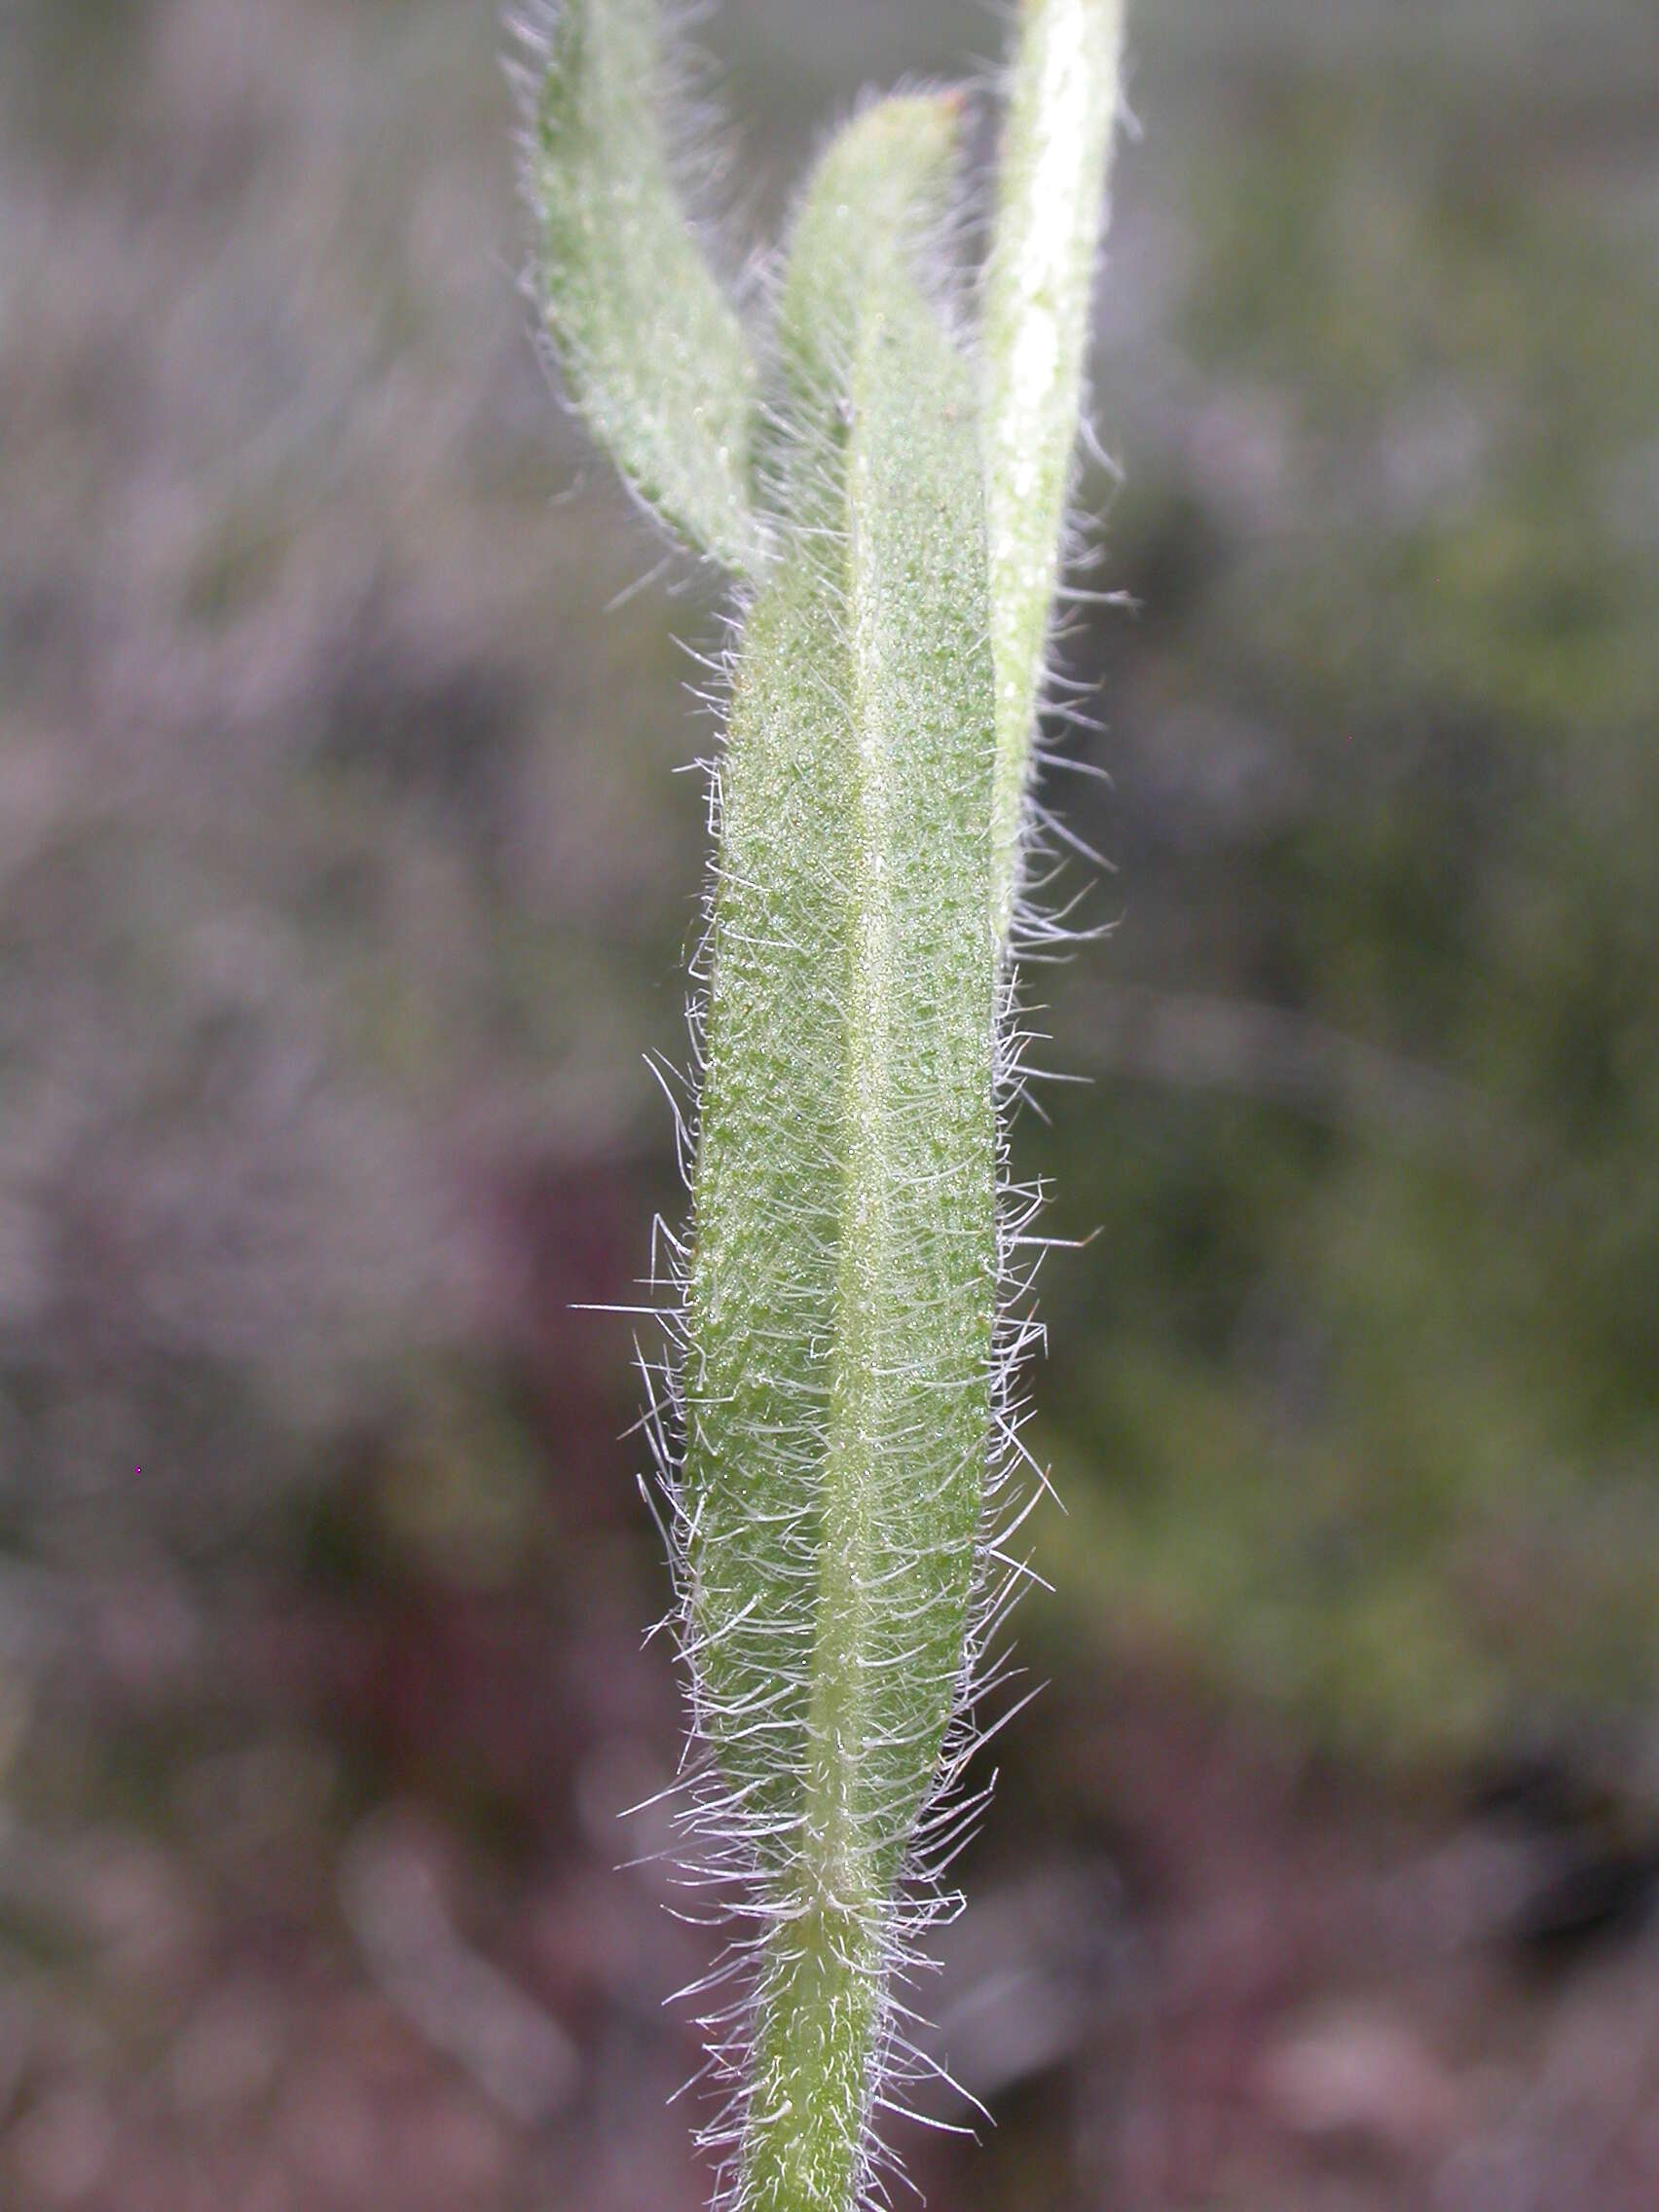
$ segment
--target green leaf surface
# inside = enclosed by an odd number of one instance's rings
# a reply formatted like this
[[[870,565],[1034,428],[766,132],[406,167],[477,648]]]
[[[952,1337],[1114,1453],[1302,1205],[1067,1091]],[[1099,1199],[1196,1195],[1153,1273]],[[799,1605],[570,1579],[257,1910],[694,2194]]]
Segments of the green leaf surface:
[[[655,0],[563,0],[552,25],[531,158],[530,188],[537,220],[539,277],[546,321],[571,396],[635,490],[684,539],[742,574],[756,570],[764,545],[749,493],[757,372],[743,326],[697,244],[678,196],[662,119],[667,66]]]
[[[782,298],[778,475],[793,487],[773,573],[754,607],[740,656],[726,757],[687,1319],[685,1508],[699,1713],[762,1869],[772,1932],[763,1967],[738,2200],[753,2212],[849,2211],[862,2189],[899,1877],[959,1698],[989,1441],[997,1262],[990,828],[994,740],[980,462],[972,379],[916,275],[915,255],[934,220],[954,136],[954,103],[909,99],[867,110],[826,154],[798,217]]]

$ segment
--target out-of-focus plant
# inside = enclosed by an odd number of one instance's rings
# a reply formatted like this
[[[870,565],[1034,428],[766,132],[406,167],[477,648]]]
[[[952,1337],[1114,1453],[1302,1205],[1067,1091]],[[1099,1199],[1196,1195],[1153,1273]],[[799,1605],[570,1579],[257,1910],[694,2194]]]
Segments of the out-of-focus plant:
[[[696,1754],[682,1819],[705,1868],[738,1882],[744,1927],[715,1981],[707,2033],[731,2095],[713,2129],[724,2200],[746,2212],[853,2212],[880,2182],[875,2119],[917,2064],[893,1992],[919,1929],[945,1907],[941,1877],[974,1812],[951,1789],[977,1741],[970,1715],[989,1637],[1024,1573],[1014,1556],[1015,1373],[1029,1335],[1018,1279],[1032,1199],[1006,1177],[1002,1126],[1015,1086],[1014,966],[1035,915],[1027,894],[1032,762],[1066,508],[1118,77],[1121,0],[1027,0],[1020,10],[977,330],[958,269],[960,95],[925,92],[870,103],[828,145],[799,198],[763,316],[744,317],[718,281],[684,214],[675,157],[671,67],[655,0],[569,0],[538,29],[528,166],[544,314],[568,391],[647,508],[735,576],[743,612],[729,665],[729,729],[710,785],[718,851],[696,976],[691,1229],[674,1267],[673,1352],[651,1413],[670,1525]]]

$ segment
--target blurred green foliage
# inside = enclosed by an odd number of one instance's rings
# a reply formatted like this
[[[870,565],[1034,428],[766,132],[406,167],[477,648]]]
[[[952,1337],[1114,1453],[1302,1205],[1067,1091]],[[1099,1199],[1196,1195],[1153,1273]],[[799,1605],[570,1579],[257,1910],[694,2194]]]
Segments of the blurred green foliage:
[[[1084,827],[1111,852],[1129,817],[1121,935],[1066,983],[1051,1060],[1085,1060],[1101,984],[1123,968],[1159,989],[1257,997],[1466,1083],[1475,1125],[1449,1100],[1441,1132],[1260,1102],[1250,1067],[1224,1093],[1170,1099],[1120,1082],[1049,1100],[1055,1126],[1037,1142],[1068,1220],[1100,1227],[1096,1243],[1057,1272],[1047,1425],[1076,1515],[1043,1545],[1072,1625],[1155,1627],[1328,1740],[1384,1757],[1489,1751],[1499,1743],[1566,1740],[1584,1721],[1641,1723],[1659,1652],[1659,286],[1650,241],[1599,205],[1571,155],[1464,116],[1445,90],[1291,74],[1254,91],[1244,130],[1218,134],[1193,164],[1191,261],[1178,314],[1183,358],[1222,425],[1131,480],[1112,518],[1110,566],[1145,603],[1131,636],[1096,646],[1105,716],[1122,720],[1114,677],[1128,683],[1134,763],[1151,762],[1163,807],[1138,807],[1127,770]],[[1159,719],[1209,731],[1211,760],[1158,773]],[[1237,775],[1182,824],[1180,777],[1203,787],[1231,745]]]

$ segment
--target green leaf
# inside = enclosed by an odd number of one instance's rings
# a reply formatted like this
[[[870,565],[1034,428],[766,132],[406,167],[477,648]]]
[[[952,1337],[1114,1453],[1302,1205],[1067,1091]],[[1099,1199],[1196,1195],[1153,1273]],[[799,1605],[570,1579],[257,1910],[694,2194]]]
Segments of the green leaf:
[[[529,187],[537,219],[539,275],[546,322],[571,397],[631,484],[676,532],[740,573],[756,570],[764,542],[749,494],[757,373],[743,327],[696,243],[676,192],[662,120],[665,61],[655,0],[562,0],[551,30],[530,164]]]
[[[737,2200],[749,2212],[849,2212],[862,2192],[898,1909],[894,1894],[959,1700],[989,1446],[997,1260],[990,829],[994,742],[980,461],[973,382],[914,269],[948,176],[955,104],[906,99],[866,111],[824,157],[798,218],[780,307],[777,479],[791,487],[775,567],[753,610],[739,660],[725,759],[683,1375],[692,1655],[700,1718],[728,1785],[731,1819],[759,1861],[770,1934],[762,1965]]]
[[[997,923],[1005,940],[1017,898],[1019,843],[1079,418],[1093,275],[1106,214],[1106,181],[1119,89],[1124,0],[1023,0],[1002,146],[996,213],[984,291],[986,496],[997,722],[995,828]]]
[[[934,262],[948,214],[963,110],[957,95],[941,93],[881,100],[840,132],[823,154],[796,212],[777,309],[774,362],[767,385],[769,435],[762,448],[762,475],[776,506],[800,524],[815,519],[842,528],[844,492],[840,462],[847,427],[852,364],[868,309],[869,286],[878,273],[901,264],[919,270]]]

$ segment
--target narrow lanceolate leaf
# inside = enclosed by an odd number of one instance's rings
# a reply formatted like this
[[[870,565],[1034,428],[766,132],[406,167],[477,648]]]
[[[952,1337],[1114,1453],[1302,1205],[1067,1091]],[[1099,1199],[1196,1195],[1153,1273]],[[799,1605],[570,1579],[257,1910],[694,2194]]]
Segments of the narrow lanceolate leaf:
[[[726,755],[686,1324],[684,1511],[693,1670],[700,1721],[723,1773],[732,1830],[754,1859],[765,1927],[732,2189],[742,2212],[852,2212],[868,2181],[868,2123],[887,2033],[885,1990],[899,1927],[895,1891],[959,1700],[988,1446],[996,1262],[990,815],[994,740],[979,455],[972,380],[914,276],[913,236],[932,220],[953,130],[949,104],[907,99],[867,111],[827,154],[798,219],[780,308],[779,470],[795,492],[741,649]]]
[[[529,187],[538,224],[539,273],[545,317],[570,394],[636,490],[681,536],[742,573],[756,567],[760,540],[749,492],[757,375],[743,328],[697,245],[676,192],[662,122],[664,57],[656,0],[560,0],[552,19],[530,162]]]
[[[1017,895],[1018,844],[1078,424],[1093,273],[1105,216],[1105,188],[1119,87],[1124,0],[1023,0],[1002,150],[995,223],[985,280],[983,335],[986,370],[986,490],[997,724],[995,825],[997,923],[1005,940]]]

